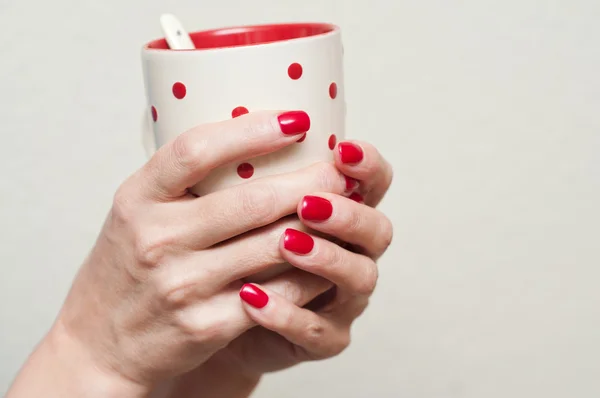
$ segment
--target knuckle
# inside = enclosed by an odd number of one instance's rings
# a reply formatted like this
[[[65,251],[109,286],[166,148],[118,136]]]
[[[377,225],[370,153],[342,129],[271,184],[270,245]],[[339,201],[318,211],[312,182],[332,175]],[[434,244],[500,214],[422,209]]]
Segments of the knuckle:
[[[367,180],[375,180],[380,173],[382,173],[381,163],[374,161],[368,161],[363,164],[365,176],[366,181]]]
[[[342,332],[341,332],[335,344],[332,345],[332,349],[331,356],[335,356],[340,354],[348,348],[351,343],[351,339],[350,330],[346,329]]]
[[[343,334],[342,341],[343,350],[347,348],[351,345],[352,340],[350,328],[347,328]]]
[[[257,242],[263,249],[263,251],[256,251],[252,253],[252,257],[247,259],[255,263],[260,258],[261,270],[265,267],[284,264],[287,263],[280,247],[280,242],[287,228],[301,229],[302,225],[295,216],[290,215],[280,220],[253,231],[251,234],[257,233]]]
[[[384,161],[384,167],[385,171],[384,178],[384,186],[386,190],[390,187],[392,183],[394,178],[394,174],[393,167],[385,159]]]
[[[156,268],[161,264],[167,251],[167,247],[172,244],[170,236],[166,234],[156,233],[146,230],[143,232],[137,232],[134,244],[134,257],[139,265],[145,268]]]
[[[240,213],[249,220],[251,224],[263,224],[273,221],[277,218],[278,201],[279,203],[278,193],[271,184],[256,184],[254,185],[245,187],[239,191],[239,197],[236,202],[240,207]]]
[[[189,315],[188,311],[183,311],[177,318],[176,324],[179,329],[193,341],[199,343],[210,343],[213,348],[218,349],[225,346],[228,343],[226,337],[229,326],[225,320],[215,319],[211,317],[206,320],[202,320],[198,321],[197,318]]]
[[[361,299],[356,298],[355,305],[351,307],[348,314],[351,321],[353,321],[357,318],[362,315],[369,305],[370,297],[365,295],[360,298]]]
[[[201,138],[202,135],[187,132],[180,135],[172,142],[172,155],[176,164],[182,169],[185,170],[197,169],[202,162],[203,159],[206,152],[207,144],[206,140]]]
[[[285,262],[279,247],[279,243],[284,233],[285,228],[279,225],[274,228],[270,228],[265,235],[265,245],[263,246],[265,250],[263,254],[264,258],[263,263],[266,264],[279,264]]]
[[[346,328],[338,332],[336,329],[335,333],[329,333],[330,336],[324,336],[325,332],[321,333],[313,330],[312,333],[316,333],[319,335],[318,340],[314,341],[312,357],[317,360],[331,358],[340,354],[350,346],[350,328]],[[324,338],[328,337],[328,339]]]
[[[326,272],[330,274],[336,274],[341,271],[344,272],[344,264],[345,260],[344,251],[336,244],[326,245],[322,245],[323,249],[319,250],[310,268],[317,273]]]
[[[170,278],[164,276],[155,280],[155,288],[157,292],[158,299],[163,306],[170,309],[183,307],[190,302],[196,287],[194,284],[182,284],[175,282]]]
[[[326,332],[325,327],[321,321],[314,319],[308,323],[304,328],[303,333],[303,339],[309,347],[321,346]]]
[[[132,196],[129,191],[126,185],[121,185],[117,190],[113,197],[111,212],[111,218],[121,224],[125,224],[130,222],[133,216],[134,212],[134,207],[132,204]]]
[[[320,188],[319,189],[325,192],[336,193],[343,193],[345,189],[345,181],[343,176],[333,163],[330,163],[321,161],[316,164],[313,169],[316,175],[315,180]]]
[[[278,288],[278,293],[287,300],[295,304],[299,304],[303,302],[306,295],[306,290],[307,288],[303,285],[298,283],[291,279],[283,278]]]
[[[384,252],[391,244],[393,240],[393,225],[390,219],[386,217],[383,217],[379,224],[378,229],[378,236],[381,242],[381,251]]]
[[[276,323],[275,329],[277,329],[286,331],[293,330],[293,328],[295,317],[295,312],[292,310],[293,306],[287,306],[286,309],[281,311],[281,315],[278,319],[273,321]]]
[[[341,221],[341,227],[350,233],[362,231],[365,227],[366,220],[364,214],[360,211],[355,209],[350,211],[340,212],[339,213],[343,218]]]
[[[375,289],[378,281],[379,275],[378,267],[374,262],[370,261],[366,267],[365,267],[361,278],[360,278],[356,287],[356,292],[360,295],[371,295]]]

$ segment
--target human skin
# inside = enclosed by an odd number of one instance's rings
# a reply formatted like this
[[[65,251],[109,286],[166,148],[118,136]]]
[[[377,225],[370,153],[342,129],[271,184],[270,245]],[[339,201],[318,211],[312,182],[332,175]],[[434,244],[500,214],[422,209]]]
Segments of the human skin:
[[[263,373],[288,367],[305,360],[326,358],[338,354],[348,345],[351,322],[364,310],[377,280],[376,260],[392,241],[392,223],[374,208],[391,183],[391,168],[368,143],[339,143],[334,163],[320,163],[288,174],[266,177],[197,198],[188,191],[218,166],[272,152],[294,143],[306,130],[306,113],[257,112],[227,121],[195,127],[159,149],[149,161],[120,186],[98,240],[82,266],[53,327],[31,355],[8,392],[7,398],[38,396],[53,397],[147,397],[153,394],[197,394],[200,387],[205,397],[248,397]],[[296,267],[260,285],[244,283],[243,279],[286,261]],[[301,308],[335,286],[335,297],[315,311]],[[319,236],[325,234],[356,246],[339,245]],[[365,199],[349,195],[354,188],[357,179]],[[300,243],[306,252],[308,240],[313,242],[310,252],[298,253]]]

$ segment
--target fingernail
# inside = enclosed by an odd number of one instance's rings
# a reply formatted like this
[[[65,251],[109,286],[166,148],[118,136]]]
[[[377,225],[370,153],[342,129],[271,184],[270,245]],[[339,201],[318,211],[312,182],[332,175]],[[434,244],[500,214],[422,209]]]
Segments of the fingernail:
[[[289,112],[283,113],[278,116],[278,120],[282,133],[286,135],[294,135],[302,133],[306,133],[310,128],[310,118],[306,112],[302,111],[291,111]]]
[[[251,284],[244,284],[239,292],[240,298],[250,305],[256,308],[262,308],[266,306],[268,302],[269,298],[267,294],[256,286]]]
[[[363,203],[364,201],[364,200],[363,196],[358,193],[354,192],[349,197],[349,199],[356,201],[354,202]]]
[[[358,188],[359,183],[358,180],[351,178],[347,176],[343,176],[345,177],[346,185],[346,191],[352,191]]]
[[[355,164],[361,162],[363,158],[363,153],[362,149],[358,146],[352,143],[347,142],[343,142],[338,145],[338,149],[341,161],[345,164]]]
[[[331,202],[328,200],[320,197],[314,196],[305,196],[302,203],[301,214],[302,218],[306,220],[313,221],[323,221],[328,219],[332,214],[333,210]]]
[[[314,242],[313,238],[309,235],[303,232],[297,230],[291,229],[287,229],[284,233],[284,248],[288,250],[297,254],[307,254],[311,252],[314,246]]]

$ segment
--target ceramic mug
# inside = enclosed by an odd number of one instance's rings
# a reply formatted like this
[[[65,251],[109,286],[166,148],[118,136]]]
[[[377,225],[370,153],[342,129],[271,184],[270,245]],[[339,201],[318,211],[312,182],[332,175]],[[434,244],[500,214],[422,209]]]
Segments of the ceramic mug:
[[[294,171],[319,161],[331,161],[336,141],[345,137],[345,111],[341,33],[337,26],[324,23],[292,23],[225,28],[189,33],[196,48],[192,50],[170,50],[165,39],[154,40],[146,44],[142,51],[143,71],[147,102],[147,124],[152,132],[152,137],[144,137],[150,152],[173,139],[184,131],[201,124],[215,122],[260,110],[301,110],[307,112],[311,121],[310,130],[293,145],[273,153],[218,168],[190,190],[199,196],[260,177]]]
[[[294,171],[320,161],[332,161],[336,141],[345,137],[345,112],[341,32],[337,26],[323,23],[295,23],[285,24],[235,27],[190,33],[195,50],[170,50],[165,39],[154,40],[143,47],[142,56],[147,105],[145,120],[148,134],[143,137],[149,154],[185,131],[200,124],[215,122],[260,110],[301,110],[308,113],[311,123],[309,131],[298,139],[297,143],[273,153],[223,166],[213,171],[189,191],[200,196],[260,177]],[[282,264],[245,279],[251,282],[259,282],[272,277],[292,266]]]

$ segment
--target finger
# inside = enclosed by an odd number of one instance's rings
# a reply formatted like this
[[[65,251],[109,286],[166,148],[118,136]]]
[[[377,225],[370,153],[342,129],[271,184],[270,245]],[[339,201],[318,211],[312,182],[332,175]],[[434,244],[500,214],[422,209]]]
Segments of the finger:
[[[369,303],[370,297],[371,296],[364,295],[351,298],[353,299],[347,301],[325,309],[328,317],[337,323],[345,325],[351,325],[366,309]]]
[[[304,306],[333,287],[332,282],[317,275],[309,273],[299,269],[293,268],[261,284],[265,288],[278,294],[298,306]]]
[[[364,196],[368,205],[374,207],[381,201],[391,184],[393,177],[393,170],[391,166],[372,145],[361,141],[344,141],[337,144],[337,149],[334,153],[335,163],[339,170],[347,176],[358,181],[360,189]]]
[[[324,315],[340,325],[350,325],[356,318],[362,314],[369,304],[370,295],[361,295],[355,296],[351,299],[342,303],[338,302],[334,302],[337,291],[336,286],[326,279],[299,269],[292,269],[267,282],[260,284],[268,290],[276,293],[296,305]],[[321,308],[308,308],[308,306],[322,304]]]
[[[338,195],[327,193],[320,193],[306,196],[299,203],[297,212],[304,224],[310,228],[335,237],[343,241],[361,247],[364,253],[375,259],[381,256],[391,243],[393,235],[393,227],[391,221],[382,213],[374,208],[358,203],[354,200]]]
[[[281,238],[280,247],[283,258],[295,267],[322,277],[337,285],[343,298],[341,301],[345,301],[348,296],[359,296],[363,295],[370,296],[374,290],[378,280],[378,271],[376,263],[370,258],[364,255],[351,252],[330,241],[293,229],[287,229]]]
[[[203,251],[211,254],[213,258],[223,260],[213,262],[211,266],[219,275],[219,280],[215,282],[217,286],[224,286],[234,280],[241,280],[261,283],[293,267],[284,260],[278,248],[281,235],[286,228],[295,227],[304,228],[296,216],[289,216],[263,227],[253,230]]]
[[[202,284],[182,285],[176,278],[159,278],[155,279],[155,285],[161,298],[157,304],[177,315],[178,322],[184,324],[184,328],[193,335],[197,334],[200,338],[209,333],[218,332],[215,338],[220,341],[229,342],[247,330],[256,325],[254,321],[239,304],[238,292],[243,283],[235,283],[217,293],[210,296],[199,297],[197,292],[202,291]],[[266,288],[298,306],[304,305],[332,287],[331,282],[312,274],[307,273],[298,269],[293,269],[280,275],[265,283]]]
[[[157,199],[168,199],[183,196],[187,189],[198,183],[211,171],[219,166],[273,152],[296,142],[299,135],[307,132],[310,128],[310,118],[304,111],[277,112],[264,111],[244,115],[230,120],[198,126],[185,132],[159,149],[140,172],[141,184],[147,195]]]
[[[332,357],[342,352],[350,343],[349,327],[342,327],[329,319],[311,311],[300,307],[267,288],[254,284],[246,284],[241,288],[240,293],[244,308],[250,317],[258,324],[282,336],[292,343],[304,350],[309,359],[320,359]]]
[[[345,180],[343,176],[332,163],[319,162],[307,168],[293,172],[280,175],[264,177],[254,181],[211,193],[196,200],[186,202],[180,208],[183,215],[187,218],[190,229],[188,235],[189,244],[197,248],[205,248],[246,232],[269,224],[296,212],[297,204],[307,192],[322,191],[326,192],[343,193],[345,189]]]
[[[240,280],[258,282],[270,280],[286,271],[294,268],[284,258],[279,247],[280,240],[286,229],[291,228],[301,230],[306,228],[294,214],[271,224],[244,234],[204,250],[196,251],[191,251],[185,254],[178,252],[176,261],[165,258],[162,262],[169,265],[162,267],[156,267],[153,272],[156,279],[171,286],[186,286],[196,291],[196,298],[205,298],[215,294],[233,282]]]

